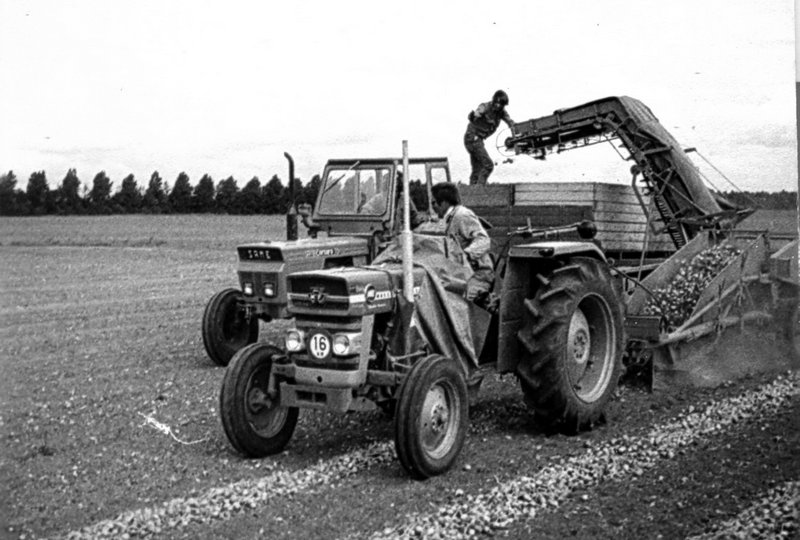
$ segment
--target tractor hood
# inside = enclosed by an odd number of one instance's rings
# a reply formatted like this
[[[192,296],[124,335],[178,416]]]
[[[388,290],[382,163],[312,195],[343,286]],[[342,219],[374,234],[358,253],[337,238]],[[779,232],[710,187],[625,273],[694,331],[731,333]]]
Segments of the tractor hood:
[[[401,268],[398,264],[391,267],[382,269],[345,267],[325,270],[299,272],[289,275],[288,282],[289,313],[293,315],[319,315],[360,316],[368,314],[388,312],[394,309],[396,292],[401,281]]]
[[[239,259],[243,261],[249,260],[256,261],[282,261],[305,260],[319,258],[333,258],[364,255],[368,252],[368,243],[366,238],[346,237],[329,237],[327,238],[310,238],[293,241],[271,241],[245,244],[237,247]]]

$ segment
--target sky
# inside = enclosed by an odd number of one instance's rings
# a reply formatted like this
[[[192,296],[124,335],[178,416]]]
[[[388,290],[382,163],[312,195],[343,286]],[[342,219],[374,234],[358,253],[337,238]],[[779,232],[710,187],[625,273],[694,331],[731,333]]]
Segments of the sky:
[[[207,172],[216,182],[233,175],[240,188],[256,175],[264,183],[276,174],[285,182],[289,172],[284,151],[294,156],[296,175],[304,182],[321,171],[328,158],[400,156],[405,139],[411,156],[446,156],[456,182],[469,179],[469,159],[462,142],[468,112],[501,88],[511,96],[508,112],[518,122],[607,96],[627,94],[644,102],[684,147],[696,147],[727,179],[708,173],[713,184],[723,190],[796,190],[798,185],[794,0],[575,0],[571,1],[509,0],[498,3],[465,1],[241,1],[207,2],[185,1],[0,0],[0,172],[14,171],[23,190],[32,171],[43,170],[54,188],[72,167],[89,188],[96,173],[105,170],[117,189],[128,173],[145,186],[154,170],[170,185],[183,170],[194,184]],[[485,143],[497,165],[489,182],[601,181],[629,183],[629,166],[611,148],[575,150],[541,162],[522,155],[510,159],[496,148],[508,133],[500,132]]]

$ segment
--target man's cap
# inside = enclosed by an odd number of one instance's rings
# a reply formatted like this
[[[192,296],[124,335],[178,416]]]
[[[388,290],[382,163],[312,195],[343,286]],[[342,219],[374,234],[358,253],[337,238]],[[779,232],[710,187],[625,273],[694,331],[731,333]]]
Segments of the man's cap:
[[[502,90],[497,90],[493,96],[493,102],[497,102],[506,107],[509,103],[509,98],[506,92]]]

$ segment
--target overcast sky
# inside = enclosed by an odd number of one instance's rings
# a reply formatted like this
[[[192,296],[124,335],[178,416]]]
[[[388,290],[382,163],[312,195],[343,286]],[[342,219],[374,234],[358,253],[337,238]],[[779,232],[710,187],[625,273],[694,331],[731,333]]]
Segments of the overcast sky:
[[[0,0],[0,171],[14,170],[23,190],[32,171],[45,170],[52,186],[60,183],[69,168],[75,167],[82,182],[90,186],[95,174],[104,169],[117,187],[129,172],[144,186],[155,169],[170,184],[185,170],[194,185],[205,172],[218,181],[232,175],[241,187],[255,175],[264,183],[274,174],[287,179],[285,151],[294,155],[297,174],[304,182],[321,170],[327,158],[400,156],[402,139],[408,140],[411,156],[448,156],[456,181],[469,178],[469,160],[461,142],[468,112],[500,87],[510,94],[509,114],[518,122],[610,95],[630,95],[646,103],[682,145],[696,147],[736,185],[745,190],[797,190],[797,139],[795,105],[795,29],[793,0],[623,0],[460,2],[297,1],[265,2]],[[541,163],[524,156],[505,164],[493,137],[486,142],[498,164],[490,182],[588,180],[628,182],[628,166],[609,149],[608,164],[589,163],[580,149]],[[722,180],[711,178],[722,189],[732,189]]]

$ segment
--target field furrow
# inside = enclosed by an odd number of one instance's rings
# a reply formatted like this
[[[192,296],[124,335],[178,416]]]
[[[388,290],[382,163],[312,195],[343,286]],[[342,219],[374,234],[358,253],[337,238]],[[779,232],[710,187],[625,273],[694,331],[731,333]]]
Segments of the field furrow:
[[[292,441],[283,453],[259,460],[244,459],[232,450],[219,422],[218,401],[224,370],[207,359],[200,330],[203,309],[214,292],[237,284],[235,245],[252,240],[284,237],[282,218],[223,216],[116,216],[108,217],[0,219],[0,445],[0,538],[81,537],[223,538],[448,537],[503,535],[512,538],[609,537],[677,537],[747,533],[746,522],[772,535],[795,530],[800,466],[794,457],[800,447],[800,378],[752,377],[716,388],[653,395],[634,384],[621,386],[607,411],[608,423],[575,438],[545,433],[525,407],[516,377],[491,374],[484,382],[479,396],[470,406],[469,436],[456,466],[446,474],[423,482],[410,480],[394,457],[392,420],[380,412],[342,414],[303,410]],[[287,328],[287,320],[261,325],[261,339],[274,340]]]
[[[708,540],[730,538],[756,537],[783,538],[787,539],[796,537],[800,530],[800,481],[790,481],[782,484],[757,497],[757,502],[749,507],[733,518],[714,526],[712,532],[692,536],[689,540]]]
[[[686,414],[673,421],[655,427],[643,437],[625,437],[589,447],[584,453],[567,458],[564,463],[547,467],[533,475],[505,481],[490,490],[439,508],[433,512],[411,516],[402,523],[371,535],[371,539],[412,538],[468,538],[485,534],[490,535],[507,528],[519,519],[534,519],[539,512],[551,511],[561,505],[575,490],[592,488],[600,483],[649,474],[665,460],[674,458],[680,450],[707,438],[721,435],[734,424],[740,424],[761,416],[777,414],[791,398],[800,394],[800,377],[793,376],[752,392],[712,404],[702,411]]]
[[[726,434],[731,429],[741,430],[754,420],[761,420],[778,415],[791,399],[800,393],[800,377],[793,376],[737,396],[710,403],[705,409],[680,415],[654,427],[643,436],[625,436],[590,445],[574,456],[560,456],[560,462],[527,474],[502,480],[494,488],[469,495],[458,489],[450,504],[440,506],[430,513],[410,515],[397,525],[369,535],[362,531],[349,533],[350,538],[466,538],[494,534],[507,529],[518,519],[534,519],[538,513],[555,511],[575,490],[588,488],[607,481],[617,481],[648,474],[666,460],[673,460],[680,450]],[[291,495],[301,497],[315,492],[327,498],[352,476],[393,460],[395,456],[391,443],[378,443],[294,472],[274,471],[263,477],[214,488],[189,498],[174,499],[157,506],[139,509],[67,534],[68,538],[113,538],[128,534],[132,536],[167,535],[189,526],[198,533],[198,525],[229,520],[267,505],[281,507],[281,500]],[[271,515],[273,523],[291,523],[291,516]],[[284,530],[288,537],[303,534],[301,528]],[[266,523],[265,530],[271,538],[280,536]],[[346,513],[359,513],[363,508],[340,509]]]

